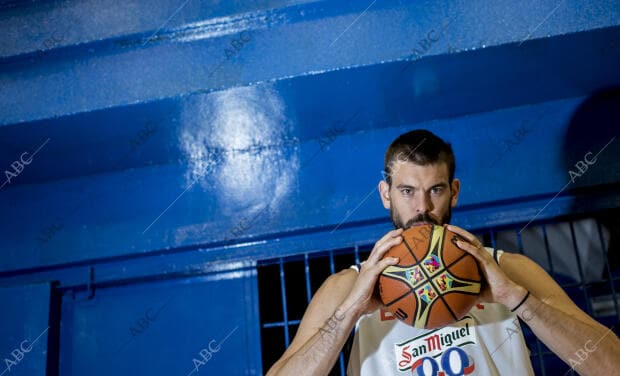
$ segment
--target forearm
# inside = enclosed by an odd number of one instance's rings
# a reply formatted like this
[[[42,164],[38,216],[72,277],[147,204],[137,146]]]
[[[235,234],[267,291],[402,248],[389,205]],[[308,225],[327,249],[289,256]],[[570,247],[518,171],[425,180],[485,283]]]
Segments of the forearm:
[[[308,340],[301,348],[283,362],[283,363],[272,375],[327,375],[330,371],[335,363],[351,331],[360,315],[356,308],[348,307],[343,303],[332,315],[318,331],[315,335]]]
[[[532,294],[516,312],[518,315],[532,330],[537,337],[564,361],[582,375],[600,375],[613,374],[620,366],[620,343],[614,333],[599,326],[594,327],[585,323],[542,301],[533,295]]]
[[[387,267],[398,263],[398,258],[390,257],[383,257],[386,252],[394,246],[402,242],[402,228],[387,233],[376,243],[368,258],[359,271],[347,269],[329,277],[317,292],[311,302],[300,324],[297,335],[283,356],[269,371],[268,376],[279,375],[327,375],[335,363],[342,348],[358,319],[363,313],[375,311],[381,303],[373,293],[376,287],[379,274]],[[329,317],[322,323],[324,317]],[[332,309],[331,316],[327,316]]]

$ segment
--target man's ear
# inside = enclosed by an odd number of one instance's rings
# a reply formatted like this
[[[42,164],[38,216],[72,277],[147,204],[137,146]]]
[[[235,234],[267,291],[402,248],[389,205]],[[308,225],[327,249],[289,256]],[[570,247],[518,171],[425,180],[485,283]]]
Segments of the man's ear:
[[[458,199],[460,191],[460,180],[456,178],[454,178],[451,184],[451,207],[455,207],[457,204]]]
[[[391,205],[389,187],[388,183],[384,180],[380,180],[378,187],[383,205],[385,209],[390,209]]]

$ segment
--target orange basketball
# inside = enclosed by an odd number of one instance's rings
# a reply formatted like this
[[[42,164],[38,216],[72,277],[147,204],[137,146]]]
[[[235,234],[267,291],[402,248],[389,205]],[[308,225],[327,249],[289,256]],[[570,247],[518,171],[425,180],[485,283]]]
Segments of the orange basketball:
[[[388,251],[384,257],[399,257],[399,263],[386,268],[379,277],[379,292],[384,305],[400,320],[415,327],[429,329],[441,327],[452,323],[462,318],[474,305],[480,292],[481,278],[479,267],[474,257],[456,246],[456,240],[461,238],[456,234],[440,226],[424,224],[411,227],[402,233],[403,241]]]

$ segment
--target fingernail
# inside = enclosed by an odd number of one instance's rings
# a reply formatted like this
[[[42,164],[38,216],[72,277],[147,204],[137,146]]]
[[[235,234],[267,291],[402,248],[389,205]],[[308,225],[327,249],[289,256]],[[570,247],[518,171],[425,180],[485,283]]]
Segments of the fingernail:
[[[389,260],[393,262],[395,262],[399,261],[399,259],[394,257],[390,257]]]

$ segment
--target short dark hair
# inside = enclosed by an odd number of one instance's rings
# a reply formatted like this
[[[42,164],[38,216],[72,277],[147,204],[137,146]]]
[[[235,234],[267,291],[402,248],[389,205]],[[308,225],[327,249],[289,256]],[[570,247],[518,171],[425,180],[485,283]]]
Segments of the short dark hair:
[[[453,151],[451,145],[440,138],[428,130],[420,129],[408,132],[401,135],[392,142],[386,152],[384,160],[384,170],[386,182],[391,186],[392,180],[392,166],[396,160],[407,161],[420,165],[427,165],[442,162],[446,163],[449,171],[449,183],[453,182],[455,169],[455,160]]]

